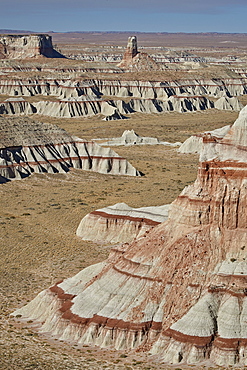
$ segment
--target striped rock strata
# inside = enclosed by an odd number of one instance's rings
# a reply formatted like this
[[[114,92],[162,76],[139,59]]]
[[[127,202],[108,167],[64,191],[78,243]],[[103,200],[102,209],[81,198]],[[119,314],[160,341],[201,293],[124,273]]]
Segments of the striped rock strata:
[[[132,96],[132,97],[158,99],[167,98],[174,95],[182,95],[187,96],[191,95],[198,96],[203,96],[207,95],[219,98],[223,96],[227,97],[243,95],[247,93],[247,79],[234,79],[195,79],[163,81],[129,81],[117,80],[113,81],[109,80],[93,80],[95,85],[100,92],[104,95],[111,96],[113,95],[121,97]]]
[[[3,102],[0,102],[0,114],[6,114],[10,115],[19,114],[31,114],[35,113],[53,117],[66,117],[68,118],[84,116],[91,116],[99,114],[104,115],[106,120],[115,119],[124,119],[124,114],[128,114],[136,112],[145,113],[159,113],[172,111],[176,111],[181,113],[186,112],[193,112],[199,110],[206,110],[214,107],[214,103],[205,97],[175,97],[173,96],[164,101],[153,99],[132,99],[128,102],[121,100],[102,100],[95,98],[93,100],[89,98],[67,99],[56,101],[42,101],[31,103],[21,98],[11,98]]]
[[[160,113],[170,111],[176,111],[181,113],[186,112],[190,112],[204,110],[216,107],[214,103],[206,97],[198,96],[172,96],[167,99],[162,100],[154,99],[132,99],[128,102],[121,100],[102,100],[95,98],[93,99],[89,97],[74,99],[66,99],[54,102],[46,101],[41,101],[33,104],[39,114],[62,117],[88,116],[100,113],[107,117],[110,117],[118,114],[119,118],[122,118],[121,115],[135,112],[146,113]],[[237,98],[233,96],[232,100],[236,103],[229,105],[227,109],[236,110],[240,110],[241,105],[239,103]],[[225,109],[224,107],[217,109]]]
[[[7,99],[3,102],[0,102],[0,114],[11,115],[25,115],[32,114],[37,112],[36,108],[30,102],[26,101],[21,97],[17,98],[11,98]]]
[[[147,230],[149,230],[167,219],[168,215],[169,205],[136,208],[132,208],[124,203],[117,203],[117,204],[93,211],[84,217],[77,228],[76,235],[85,240],[107,243],[130,243],[136,238],[143,236]]]
[[[17,310],[13,315],[22,315],[23,320],[33,320],[39,324],[39,331],[63,340],[127,350],[136,349],[150,352],[162,361],[173,363],[198,363],[207,359],[225,367],[229,365],[247,366],[247,256],[246,251],[247,225],[247,107],[245,107],[232,127],[222,140],[208,135],[204,136],[204,149],[201,155],[197,179],[194,184],[186,187],[170,207],[168,220],[158,225],[133,242],[113,248],[109,257],[106,261],[83,270],[76,275],[45,290],[24,307]]]
[[[39,123],[26,119],[5,119],[0,117],[0,131],[1,135],[0,146],[0,182],[5,182],[14,179],[21,179],[30,175],[35,172],[41,173],[44,172],[54,173],[63,172],[68,172],[70,168],[77,168],[85,170],[89,170],[107,174],[138,176],[142,174],[134,168],[131,164],[112,150],[108,148],[103,148],[91,141],[86,141],[76,137],[72,137],[63,130],[53,125]]]
[[[52,41],[52,37],[48,35],[42,34],[38,34],[34,35],[0,35],[0,58],[17,59],[21,59],[38,57],[42,56],[56,58],[64,57],[60,53],[53,49]]]
[[[50,78],[38,80],[36,79],[30,79],[26,80],[22,79],[16,79],[1,79],[0,86],[0,94],[8,95],[13,96],[25,96],[46,95],[44,96],[53,95],[59,97],[62,99],[69,98],[77,98],[81,96],[89,95],[95,98],[101,95],[98,89],[93,80],[83,81],[72,81],[69,79],[59,80]]]
[[[31,96],[39,94],[48,95],[54,95],[64,99],[72,97],[76,98],[83,95],[99,96],[103,95],[107,96],[130,97],[148,99],[166,99],[172,96],[210,96],[218,98],[226,97],[228,103],[223,101],[217,103],[222,106],[229,105],[228,97],[239,96],[247,93],[247,82],[246,78],[204,80],[200,79],[177,80],[171,81],[134,81],[112,80],[93,80],[77,81],[54,79],[44,79],[40,80],[34,79],[2,79],[0,85],[0,93],[5,95],[16,96]],[[60,74],[64,72],[61,70]],[[41,70],[45,69],[40,67]]]

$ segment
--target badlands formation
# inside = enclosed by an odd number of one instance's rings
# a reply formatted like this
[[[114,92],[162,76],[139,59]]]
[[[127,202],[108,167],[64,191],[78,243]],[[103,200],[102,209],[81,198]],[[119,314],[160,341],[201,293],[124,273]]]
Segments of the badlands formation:
[[[242,77],[242,73],[227,72],[235,77],[219,78],[188,78],[188,74],[182,79],[149,80],[123,79],[109,78],[109,74],[123,74],[133,73],[132,68],[136,71],[162,70],[167,67],[164,63],[157,64],[147,53],[139,52],[137,46],[137,40],[134,36],[129,38],[128,44],[122,60],[117,66],[100,69],[105,72],[104,78],[98,78],[97,74],[92,78],[78,77],[78,74],[90,71],[88,67],[53,68],[44,66],[7,66],[0,68],[2,76],[0,84],[0,94],[9,96],[0,102],[0,114],[13,115],[25,115],[34,114],[52,117],[70,118],[75,117],[88,117],[100,115],[106,120],[126,119],[126,114],[140,113],[157,114],[168,112],[193,112],[211,109],[240,111],[242,105],[237,98],[247,93],[247,80]],[[19,46],[13,46],[13,53],[6,45],[6,58],[12,58],[35,55],[52,56],[59,57],[53,52],[51,37],[46,35],[32,35],[28,36],[12,36],[2,36],[2,46],[15,41]],[[16,71],[35,74],[48,73],[50,78],[13,78],[12,74]],[[70,74],[65,78],[61,78],[61,74]],[[30,101],[30,97],[39,97],[34,101]],[[91,68],[91,71],[98,72],[98,68]],[[52,78],[56,73],[60,78]]]
[[[189,35],[190,43],[185,45],[180,34],[174,47],[167,34],[152,36],[140,35],[141,45],[138,51],[136,39],[132,37],[123,58],[127,34],[122,35],[123,43],[115,33],[104,35],[104,42],[100,43],[103,34],[53,34],[53,38],[65,58],[53,58],[51,39],[45,36],[2,37],[0,68],[0,155],[1,243],[0,290],[1,364],[6,370],[35,368],[44,370],[57,369],[165,369],[177,367],[202,369],[213,364],[246,366],[245,353],[245,253],[246,228],[245,223],[246,107],[233,127],[237,113],[247,101],[246,37],[232,36],[236,44],[224,44],[230,35],[211,36],[218,45],[208,46],[208,35]],[[196,175],[197,156],[179,152],[172,146],[155,144],[183,142],[192,135],[199,137],[201,157],[197,181],[192,185]],[[106,137],[109,146],[123,144],[116,149],[119,155],[100,144]],[[50,286],[34,299],[37,293]],[[19,314],[25,325],[20,325]],[[8,181],[19,178],[23,181]]]
[[[49,173],[59,173],[68,172],[71,167],[75,168],[93,171],[106,174],[138,176],[142,175],[129,163],[112,150],[108,148],[104,148],[92,141],[83,140],[77,137],[72,137],[65,131],[54,125],[37,122],[27,118],[8,118],[0,117],[0,183],[8,181],[12,179],[21,179],[30,175],[35,172],[40,173],[44,172]]]
[[[55,338],[76,343],[119,349],[148,351],[164,362],[196,364],[209,359],[218,365],[225,366],[235,365],[246,366],[247,331],[246,280],[247,271],[246,260],[246,194],[247,106],[240,113],[238,118],[223,139],[207,134],[203,137],[203,150],[201,154],[197,178],[193,185],[187,186],[170,207],[168,220],[151,229],[131,243],[127,243],[113,247],[108,260],[84,269],[75,276],[58,283],[45,290],[24,307],[17,310],[14,315],[39,324],[38,328],[39,332],[48,333]]]
[[[35,113],[40,115],[65,118],[94,116],[100,114],[104,116],[105,120],[125,118],[124,114],[129,114],[137,112],[142,113],[161,113],[174,111],[182,113],[205,110],[214,108],[222,110],[232,110],[239,111],[242,107],[237,97],[245,93],[246,83],[241,81],[179,81],[164,83],[143,82],[127,81],[122,83],[121,81],[99,81],[95,80],[91,81],[76,82],[64,81],[12,81],[2,81],[0,88],[1,94],[8,94],[14,97],[0,102],[0,114],[26,114],[26,115]],[[56,97],[51,100],[42,100],[35,102],[29,102],[28,98],[22,98],[41,94]],[[111,99],[101,98],[101,96],[110,96]],[[214,101],[210,99],[211,96],[218,99]],[[235,95],[230,98],[226,97],[231,94]],[[126,101],[129,96],[131,98]]]

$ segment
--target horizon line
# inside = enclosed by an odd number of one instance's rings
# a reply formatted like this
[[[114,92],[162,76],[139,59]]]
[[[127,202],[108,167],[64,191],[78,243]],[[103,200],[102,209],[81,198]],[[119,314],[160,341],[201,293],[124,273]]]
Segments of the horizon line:
[[[60,33],[129,33],[150,34],[202,34],[200,35],[207,34],[224,34],[229,35],[227,34],[236,35],[247,35],[247,32],[219,32],[215,31],[199,32],[186,32],[178,31],[180,32],[159,31],[138,31],[134,30],[124,31],[103,31],[99,30],[89,31],[51,31],[53,30],[47,31],[34,31],[26,30],[6,29],[0,29],[0,33],[5,32],[24,33],[39,34]]]

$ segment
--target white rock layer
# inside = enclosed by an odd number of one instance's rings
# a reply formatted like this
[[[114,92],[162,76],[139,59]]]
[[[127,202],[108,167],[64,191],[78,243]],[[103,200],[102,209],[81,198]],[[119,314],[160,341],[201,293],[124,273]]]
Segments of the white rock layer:
[[[88,240],[106,243],[130,243],[136,238],[143,236],[146,231],[149,230],[158,224],[165,221],[168,216],[169,205],[136,208],[132,208],[124,203],[117,203],[117,204],[99,209],[88,214],[82,219],[75,234],[84,240]]]

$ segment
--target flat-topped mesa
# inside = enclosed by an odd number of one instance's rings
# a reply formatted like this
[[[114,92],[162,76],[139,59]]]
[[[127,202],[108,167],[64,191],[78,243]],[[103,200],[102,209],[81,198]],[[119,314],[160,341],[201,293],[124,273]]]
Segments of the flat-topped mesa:
[[[192,364],[203,362],[208,359],[225,368],[230,365],[247,366],[247,223],[247,106],[240,112],[239,117],[223,138],[206,133],[203,138],[203,149],[201,154],[197,180],[191,185],[186,187],[175,201],[170,205],[168,219],[132,242],[113,247],[109,258],[105,261],[82,270],[76,275],[43,291],[32,301],[17,311],[13,315],[22,315],[22,320],[32,320],[40,324],[39,331],[69,342],[126,350],[149,351],[163,362]]]
[[[64,58],[64,56],[58,52],[53,48],[52,41],[52,37],[48,35],[44,34],[35,34],[33,35],[0,35],[0,59],[17,59],[36,58],[41,56],[51,58]]]

